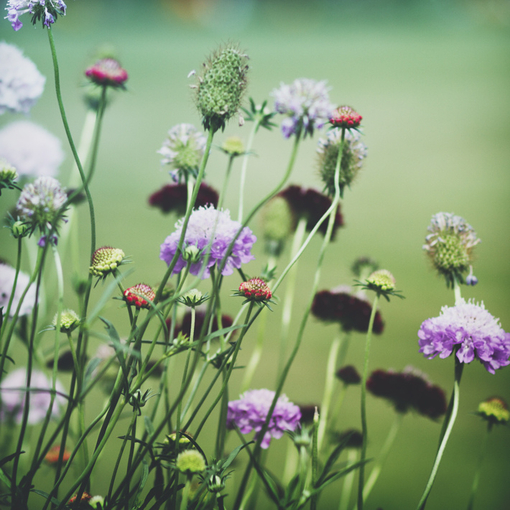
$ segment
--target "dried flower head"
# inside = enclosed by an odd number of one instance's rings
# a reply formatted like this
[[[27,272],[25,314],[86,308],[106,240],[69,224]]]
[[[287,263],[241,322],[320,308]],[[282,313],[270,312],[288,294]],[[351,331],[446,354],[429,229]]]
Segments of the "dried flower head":
[[[19,18],[22,14],[29,13],[32,17],[31,22],[35,25],[38,21],[42,20],[43,26],[49,27],[55,22],[59,15],[64,16],[66,13],[66,5],[63,0],[8,0],[6,9],[8,13],[6,19],[11,23],[13,30],[18,31],[23,25]]]
[[[122,263],[126,259],[123,250],[107,246],[96,249],[92,257],[91,265],[89,271],[92,275],[104,278],[109,274],[114,272]]]
[[[126,85],[124,85],[128,78],[128,74],[126,70],[122,68],[120,62],[113,58],[102,58],[86,70],[85,74],[94,84],[105,87],[120,88],[124,89]]]
[[[129,305],[135,306],[137,308],[149,308],[155,298],[155,292],[150,286],[143,283],[140,283],[125,290],[123,295],[126,302]]]
[[[487,421],[491,424],[507,424],[510,420],[510,412],[507,403],[500,397],[491,397],[479,404],[477,414]]]
[[[449,357],[454,351],[460,363],[471,363],[476,357],[490,373],[494,374],[495,370],[510,364],[510,333],[506,333],[501,327],[498,319],[494,318],[485,308],[483,304],[475,304],[472,300],[467,302],[461,299],[455,307],[442,307],[440,316],[428,319],[423,322],[418,332],[420,352],[430,359],[438,356],[442,358]]]
[[[244,296],[247,300],[260,302],[264,301],[268,301],[272,298],[272,294],[267,283],[263,279],[259,278],[252,278],[247,281],[241,283],[239,287],[239,295]]]
[[[181,123],[171,128],[168,132],[167,139],[163,142],[163,146],[157,152],[163,156],[160,163],[171,166],[170,174],[175,182],[179,183],[182,180],[186,182],[189,176],[197,177],[200,163],[204,155],[207,140],[204,134],[196,129],[192,124]]]
[[[203,271],[202,278],[210,277],[210,268],[216,265],[219,269],[223,264],[222,275],[229,275],[233,273],[234,268],[240,268],[242,264],[250,261],[254,258],[251,254],[251,249],[256,239],[249,227],[244,227],[238,222],[230,219],[230,214],[228,210],[217,210],[213,207],[200,207],[192,212],[187,227],[184,240],[184,250],[189,246],[196,246],[200,252],[200,257],[198,261],[190,264],[190,273],[197,276]],[[183,225],[182,219],[176,223],[176,231],[166,238],[161,246],[160,259],[169,264],[177,251]],[[172,274],[179,273],[187,264],[181,253]],[[228,251],[228,247],[235,238],[231,254]],[[208,263],[203,268],[206,257]]]
[[[226,425],[229,430],[238,427],[241,433],[247,434],[254,430],[257,434],[261,431],[266,419],[276,392],[266,389],[250,390],[241,395],[240,400],[232,401],[228,403],[227,421]],[[268,449],[272,437],[277,439],[282,437],[285,431],[293,431],[299,426],[301,415],[299,407],[290,402],[285,395],[281,395],[278,399],[269,423],[269,427],[261,443],[261,448]]]
[[[331,117],[334,111],[334,107],[329,100],[329,88],[326,84],[326,81],[318,81],[302,78],[304,79],[296,79],[293,83],[289,85],[282,83],[278,89],[274,89],[271,94],[275,101],[275,112],[287,115],[281,125],[283,135],[288,138],[294,134],[298,136],[303,136],[312,135],[315,128],[320,129]]]
[[[0,156],[14,166],[20,176],[29,176],[36,177],[57,175],[59,167],[64,159],[64,154],[60,140],[41,126],[29,121],[21,120],[9,124],[0,130]]]
[[[447,404],[444,391],[438,385],[432,385],[424,375],[412,367],[407,367],[400,373],[390,370],[386,371],[381,369],[373,371],[367,382],[367,389],[375,396],[384,398],[390,401],[394,405],[396,412],[405,413],[412,409],[418,412],[418,413],[431,419],[437,419],[445,413],[447,408]]]
[[[174,212],[180,216],[184,216],[186,211],[187,199],[187,185],[175,183],[166,185],[154,193],[149,198],[149,205],[159,208],[164,213]],[[211,205],[217,207],[219,196],[218,191],[203,182],[200,185],[196,201],[195,202],[195,208]]]
[[[361,376],[357,370],[353,365],[348,365],[338,369],[336,373],[336,377],[342,381],[346,385],[355,385],[360,384],[361,380]]]
[[[350,186],[361,169],[364,161],[367,155],[367,149],[365,145],[361,140],[361,134],[358,132],[345,131],[344,136],[343,147],[340,165],[339,182],[340,193],[342,197],[344,188]],[[328,194],[333,196],[335,192],[335,172],[339,153],[342,142],[342,129],[338,128],[334,128],[328,132],[326,139],[319,139],[317,148],[319,172]]]
[[[206,463],[204,458],[202,454],[196,450],[191,449],[189,450],[185,450],[178,455],[176,461],[176,467],[181,473],[190,474],[195,474],[203,472],[206,468]]]
[[[0,41],[0,115],[8,111],[12,113],[28,113],[37,101],[43,92],[46,79],[38,70],[34,63],[28,58],[24,56],[22,51],[15,46],[2,41]]]
[[[236,45],[229,44],[224,48],[220,49],[214,53],[203,65],[202,73],[196,86],[196,101],[198,109],[202,116],[203,129],[215,131],[224,128],[227,121],[238,113],[247,84],[247,75],[248,67],[247,63],[248,56],[239,50]]]
[[[330,117],[330,122],[334,127],[346,129],[355,129],[359,127],[362,119],[362,116],[358,114],[355,110],[348,106],[339,106],[334,112],[331,118]]]
[[[80,319],[77,313],[70,309],[62,311],[60,318],[60,331],[64,333],[69,333],[78,327],[80,323]],[[58,315],[57,313],[53,318],[52,324],[55,328],[57,327]]]
[[[427,253],[437,271],[444,276],[448,287],[453,287],[455,281],[462,283],[464,279],[463,274],[471,269],[472,253],[473,248],[481,242],[473,228],[462,217],[449,213],[440,212],[434,215],[428,228],[429,233],[426,237],[423,248]],[[474,278],[471,270],[469,275]],[[469,284],[473,284],[473,278]]]

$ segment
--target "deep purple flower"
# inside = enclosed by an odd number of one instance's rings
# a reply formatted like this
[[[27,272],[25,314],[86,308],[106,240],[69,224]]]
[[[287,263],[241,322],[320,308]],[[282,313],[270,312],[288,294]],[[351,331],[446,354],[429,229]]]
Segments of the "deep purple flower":
[[[251,390],[244,393],[239,400],[229,402],[227,416],[227,428],[232,429],[237,426],[242,434],[247,434],[254,430],[257,434],[261,431],[267,417],[268,412],[276,392],[266,389],[259,390]],[[267,449],[270,443],[272,436],[277,439],[282,437],[285,431],[294,431],[299,425],[301,417],[301,413],[298,406],[290,402],[285,395],[281,395],[278,399],[269,423],[269,427],[261,443],[262,448]]]
[[[66,5],[63,0],[8,0],[6,8],[5,9],[9,12],[5,18],[10,22],[14,30],[18,31],[23,25],[18,17],[28,12],[32,17],[32,23],[34,24],[41,19],[44,26],[48,27],[55,22],[58,15],[66,15]]]
[[[463,363],[470,363],[477,357],[490,373],[494,374],[495,370],[510,364],[510,333],[506,333],[501,327],[498,319],[494,318],[485,308],[483,304],[477,305],[472,300],[468,302],[462,299],[455,307],[443,307],[440,316],[425,320],[422,324],[418,333],[420,350],[425,356],[431,359],[438,355],[442,358],[448,357],[455,351],[459,361]]]
[[[297,79],[290,85],[281,83],[279,88],[273,90],[271,94],[275,100],[275,111],[287,115],[281,125],[283,135],[287,138],[294,134],[301,133],[304,138],[307,134],[313,135],[314,128],[320,129],[332,116],[334,112],[334,107],[329,100],[328,88],[325,81],[318,81],[302,78],[304,79]]]
[[[230,219],[230,214],[228,210],[217,210],[213,206],[208,207],[200,207],[191,213],[184,239],[183,251],[190,247],[196,247],[200,252],[196,262],[192,262],[190,266],[190,273],[197,276],[203,270],[202,278],[210,277],[210,268],[216,265],[219,269],[226,256],[226,262],[221,272],[222,276],[232,274],[235,268],[240,268],[242,263],[246,263],[254,259],[251,249],[256,239],[249,227],[244,227],[238,222]],[[177,251],[183,223],[182,219],[176,223],[176,231],[166,238],[161,246],[160,259],[169,264]],[[179,273],[187,264],[181,253],[172,273]],[[209,244],[211,243],[207,264],[204,269],[203,266]],[[228,247],[236,237],[231,253],[227,253]]]
[[[2,382],[0,386],[0,397],[2,404],[0,415],[0,421],[5,421],[11,419],[20,424],[22,420],[24,404],[26,399],[25,395],[26,381],[27,374],[25,368],[20,368],[9,374]],[[29,424],[36,424],[40,422],[44,419],[49,408],[51,397],[51,384],[43,372],[34,369],[31,376],[30,389],[30,395],[28,421]],[[64,405],[67,400],[61,395],[57,394],[53,403],[52,416],[58,417],[60,413],[60,407]],[[64,392],[62,385],[57,381],[56,385],[56,389],[60,394]]]
[[[311,231],[316,224],[332,204],[332,200],[327,196],[312,188],[307,189],[296,185],[291,185],[280,192],[277,196],[283,197],[289,204],[294,214],[298,217],[305,217],[307,220],[306,231]],[[333,240],[337,231],[344,224],[339,205],[336,212],[332,235]],[[328,221],[324,221],[319,229],[323,235],[327,232]]]
[[[176,336],[179,332],[189,337],[191,332],[191,322],[192,316],[191,311],[187,311],[184,315],[181,322],[177,324],[173,335]],[[201,332],[206,316],[206,312],[198,308],[195,312],[195,336]],[[229,315],[223,314],[221,320],[221,328],[227,328],[233,325],[233,319]],[[217,317],[214,315],[211,332],[215,332],[219,330]],[[166,322],[169,331],[170,331],[172,322],[170,317]]]
[[[336,371],[336,377],[342,381],[346,385],[353,385],[360,384],[361,380],[361,376],[357,370],[353,365],[348,365],[342,367]]]
[[[159,190],[153,193],[149,198],[149,205],[159,208],[163,213],[175,212],[180,215],[184,215],[186,210],[187,198],[187,184],[169,184],[164,186]],[[199,189],[195,206],[198,207],[210,205],[217,206],[219,198],[217,191],[210,186],[202,182]]]
[[[445,413],[447,408],[446,399],[444,392],[439,386],[433,385],[427,380],[425,376],[412,367],[407,367],[400,373],[390,370],[386,371],[381,369],[373,371],[366,383],[367,388],[373,395],[387,399],[393,404],[397,412],[405,413],[412,409],[423,415],[435,420]]]

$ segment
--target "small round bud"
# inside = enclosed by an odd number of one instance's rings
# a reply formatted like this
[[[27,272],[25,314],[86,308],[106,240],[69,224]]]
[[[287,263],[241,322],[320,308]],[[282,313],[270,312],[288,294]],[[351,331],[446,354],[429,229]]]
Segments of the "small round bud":
[[[18,178],[18,173],[15,168],[6,161],[0,158],[0,189],[2,188],[4,183],[7,184],[11,183]]]
[[[506,403],[502,398],[498,397],[492,397],[479,404],[477,414],[483,418],[491,423],[504,424],[510,422],[510,412]]]
[[[251,279],[242,283],[239,287],[239,293],[245,297],[250,300],[257,301],[267,301],[271,299],[272,295],[271,291],[268,285],[263,279],[259,278],[251,278]]]
[[[176,468],[181,472],[187,474],[194,474],[199,473],[204,471],[206,467],[205,459],[204,459],[203,455],[196,450],[185,450],[178,455],[176,461]]]
[[[383,269],[375,271],[367,278],[366,282],[370,287],[374,287],[382,291],[391,291],[395,290],[395,279],[391,273],[387,270]]]
[[[242,139],[236,136],[231,136],[225,140],[220,149],[227,154],[233,157],[243,155],[245,151],[244,146]]]
[[[132,305],[139,309],[142,308],[150,308],[150,305],[155,298],[155,293],[152,288],[148,285],[141,283],[129,288],[124,291],[124,299],[128,305]]]
[[[213,475],[209,478],[208,483],[208,490],[213,493],[218,493],[222,491],[225,487],[225,484],[222,478],[218,475]]]
[[[350,129],[359,127],[362,119],[362,116],[358,114],[355,110],[348,106],[341,106],[336,109],[333,115],[330,120],[332,126],[345,129]]]
[[[69,333],[78,327],[80,323],[80,319],[76,312],[70,309],[62,311],[60,318],[60,332],[65,333]],[[53,320],[52,325],[56,328],[57,326],[58,314],[56,314]]]
[[[202,254],[201,250],[196,246],[194,245],[190,245],[185,248],[185,249],[182,255],[183,260],[184,260],[189,263],[193,264],[199,262]]]
[[[185,294],[178,300],[183,304],[191,308],[195,308],[207,300],[207,295],[204,296],[198,289],[192,289]]]
[[[128,78],[128,74],[125,69],[123,69],[118,61],[112,58],[104,58],[99,60],[85,71],[85,75],[96,85],[107,86],[115,88],[124,88],[124,84]]]
[[[469,274],[466,278],[466,285],[473,286],[474,286],[478,283],[478,279],[475,275],[471,274]]]
[[[92,264],[89,269],[89,270],[92,275],[104,278],[110,273],[114,272],[121,264],[125,257],[123,250],[107,246],[99,248],[94,252],[92,259]]]
[[[17,239],[20,238],[24,237],[29,234],[29,227],[23,222],[18,220],[14,222],[11,228],[11,230],[13,237]]]

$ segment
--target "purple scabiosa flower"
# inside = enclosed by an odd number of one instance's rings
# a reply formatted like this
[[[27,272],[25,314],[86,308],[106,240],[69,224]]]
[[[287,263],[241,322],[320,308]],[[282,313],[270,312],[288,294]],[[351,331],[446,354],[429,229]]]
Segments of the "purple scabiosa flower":
[[[16,121],[6,126],[0,130],[0,157],[15,167],[19,175],[36,177],[57,175],[58,169],[64,159],[64,154],[60,140],[43,128],[36,124],[29,121]]]
[[[3,308],[3,313],[6,313],[13,288],[16,272],[14,268],[4,263],[0,263],[0,308]],[[19,272],[9,315],[13,316],[18,306],[22,295],[29,282],[29,278],[25,273]],[[27,315],[32,312],[36,297],[36,288],[33,283],[30,287],[20,308],[19,316]]]
[[[498,319],[494,318],[485,308],[483,304],[475,304],[472,300],[467,302],[462,299],[453,307],[443,307],[440,316],[425,320],[422,324],[418,332],[420,352],[430,359],[438,355],[441,359],[448,357],[455,351],[458,360],[462,363],[471,363],[476,357],[490,373],[494,374],[495,370],[510,364],[510,333],[506,333],[501,327]]]
[[[8,13],[5,18],[10,22],[14,30],[18,31],[23,25],[19,18],[22,14],[29,13],[32,17],[32,25],[42,19],[43,26],[50,27],[56,20],[59,14],[63,16],[66,14],[66,5],[63,0],[8,0],[6,9]]]
[[[200,163],[204,154],[207,140],[204,134],[196,129],[192,124],[181,123],[169,129],[167,139],[163,142],[163,146],[157,152],[163,156],[160,163],[171,166],[170,174],[175,182],[186,181],[189,175],[197,176]]]
[[[105,87],[120,88],[125,88],[124,84],[128,78],[128,74],[126,70],[122,68],[120,63],[116,59],[109,57],[99,60],[85,71],[85,74],[94,84]]]
[[[312,306],[312,314],[319,319],[327,322],[338,323],[345,332],[356,331],[366,333],[368,328],[372,308],[371,304],[362,293],[353,294],[352,289],[348,286],[342,286],[330,291],[326,290],[316,293]],[[372,331],[376,334],[382,333],[384,326],[380,312],[377,310]]]
[[[330,207],[332,202],[330,198],[316,190],[311,188],[307,189],[296,185],[292,185],[278,193],[277,197],[283,197],[289,204],[293,212],[297,218],[305,217],[307,220],[306,231],[311,231],[315,225]],[[333,240],[337,231],[343,224],[343,219],[339,205],[336,212],[332,235]],[[326,234],[328,221],[324,221],[319,229],[322,234]]]
[[[242,263],[246,263],[254,259],[251,249],[256,239],[249,227],[244,227],[238,222],[231,219],[229,210],[216,210],[213,206],[200,207],[191,213],[184,239],[183,251],[190,247],[195,247],[200,253],[196,262],[192,262],[190,266],[190,273],[197,276],[203,270],[202,279],[210,276],[210,268],[216,265],[219,269],[226,257],[226,262],[221,272],[223,276],[233,274],[234,268],[240,268]],[[182,229],[183,219],[176,223],[176,231],[166,238],[161,246],[160,259],[164,261],[169,265],[177,250]],[[179,273],[187,264],[181,253],[173,271],[174,275]],[[207,266],[203,267],[207,249],[210,244],[210,250],[208,257]],[[237,235],[231,253],[227,253],[227,249]]]
[[[283,135],[288,138],[294,134],[303,135],[312,135],[315,128],[320,129],[333,116],[335,106],[329,102],[329,89],[326,85],[326,81],[318,81],[303,78],[297,79],[290,85],[282,83],[278,89],[274,89],[271,94],[275,101],[275,111],[287,115],[281,125]]]
[[[266,420],[268,412],[276,392],[266,389],[250,390],[241,395],[240,399],[235,401],[230,401],[228,405],[227,420],[226,425],[228,429],[232,429],[236,427],[244,434],[249,434],[253,429],[257,434],[261,431]],[[282,437],[285,431],[294,431],[299,425],[301,417],[301,413],[298,406],[290,402],[285,395],[281,395],[278,399],[269,423],[269,427],[262,441],[261,448],[268,449],[272,437],[277,439]]]
[[[8,420],[13,420],[17,424],[21,423],[22,419],[25,400],[27,374],[25,368],[20,368],[10,373],[0,384],[0,399],[2,403],[0,414],[0,421],[4,422]],[[51,384],[44,373],[38,370],[33,370],[31,377],[30,388],[30,398],[29,402],[30,408],[28,416],[28,423],[32,425],[41,422],[45,417],[49,407],[51,399]],[[52,417],[58,417],[60,413],[60,408],[66,403],[66,399],[62,394],[57,394],[53,403],[52,412]],[[64,390],[63,386],[57,380],[56,385],[56,391],[63,394]]]
[[[187,202],[187,188],[186,184],[169,184],[164,186],[159,190],[153,193],[149,198],[149,205],[159,208],[164,213],[176,212],[180,216],[185,215]],[[219,194],[214,188],[202,182],[200,186],[195,204],[196,207],[211,205],[216,207],[219,199]]]
[[[34,63],[31,60],[24,56],[22,51],[15,46],[2,41],[0,44],[0,115],[8,111],[14,113],[28,113],[33,105],[35,104],[43,92],[46,79],[38,70]]]
[[[428,380],[425,375],[421,373],[412,367],[407,367],[400,373],[390,370],[386,371],[381,369],[373,371],[367,382],[367,389],[375,396],[384,398],[390,401],[394,405],[396,412],[405,413],[412,409],[418,412],[418,413],[431,419],[437,419],[445,413],[447,408],[445,393],[439,386],[431,384]]]

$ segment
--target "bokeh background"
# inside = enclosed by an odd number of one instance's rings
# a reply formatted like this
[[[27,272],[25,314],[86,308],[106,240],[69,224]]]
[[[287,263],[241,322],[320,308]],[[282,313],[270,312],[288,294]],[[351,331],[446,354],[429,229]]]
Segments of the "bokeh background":
[[[332,102],[351,105],[363,115],[364,139],[369,151],[364,169],[341,203],[345,226],[326,255],[320,289],[353,283],[349,268],[356,257],[367,254],[393,272],[406,299],[380,304],[386,331],[372,342],[370,367],[400,370],[409,364],[423,371],[450,394],[453,380],[453,359],[428,361],[418,353],[417,330],[424,319],[438,315],[442,305],[453,305],[453,295],[432,270],[421,249],[431,216],[438,211],[455,212],[473,225],[482,241],[476,250],[475,272],[479,286],[463,289],[463,296],[482,301],[508,332],[510,328],[510,207],[509,203],[510,120],[510,3],[506,0],[446,0],[442,1],[380,0],[305,1],[261,0],[69,0],[67,17],[60,19],[53,29],[61,68],[64,99],[74,136],[79,138],[85,114],[83,71],[104,44],[114,48],[130,76],[127,92],[118,94],[106,113],[96,175],[91,187],[98,217],[98,245],[120,246],[132,259],[136,270],[127,283],[158,283],[166,267],[158,258],[161,241],[172,232],[176,216],[165,216],[148,206],[147,197],[170,180],[156,153],[170,127],[183,121],[200,125],[187,77],[221,42],[238,41],[250,56],[249,95],[260,104],[277,85],[301,77],[329,80]],[[464,369],[459,415],[427,507],[431,510],[466,508],[485,424],[472,414],[483,399],[498,394],[510,402],[510,367],[491,374],[476,362]],[[418,416],[408,415],[366,509],[404,509],[416,507],[432,465],[440,425]],[[329,345],[337,330],[310,318],[303,345],[283,390],[293,402],[317,403],[321,400]],[[14,33],[6,20],[0,23],[0,39],[19,45],[48,78],[45,93],[29,117],[65,140],[54,97],[50,54],[45,31],[31,26],[27,17],[22,31]],[[277,129],[257,135],[248,175],[246,201],[249,208],[281,178],[292,146]],[[506,510],[509,498],[510,441],[508,428],[499,427],[491,434],[476,507]],[[384,401],[368,399],[369,457],[376,454],[394,419],[393,410]],[[278,313],[269,317],[264,357],[253,382],[253,388],[273,386],[278,355]],[[290,183],[320,188],[315,155],[317,136],[303,143]],[[316,238],[300,264],[295,311],[296,323],[307,299],[321,239]],[[347,394],[342,417],[344,427],[360,427],[358,389]],[[206,181],[219,188],[225,174],[226,158],[220,151],[213,151]],[[88,231],[86,209],[82,207],[80,232],[83,242],[81,273],[88,267]],[[347,361],[361,368],[364,344],[362,335],[352,339]],[[14,263],[14,241],[3,228],[0,234],[0,256]],[[281,468],[286,449],[283,438],[268,454],[275,472]],[[219,145],[229,134],[247,138],[249,125],[240,129],[234,121],[214,140]],[[238,204],[238,177],[232,176],[226,206],[236,212]],[[320,507],[335,508],[341,486],[337,484],[324,494]],[[254,261],[245,268],[249,274],[258,274],[265,262],[261,241]],[[247,363],[255,337],[255,329],[242,348],[241,363]],[[69,177],[72,161],[70,151],[60,173],[64,184]],[[4,193],[0,203],[3,212],[14,204],[12,194]],[[225,310],[235,315],[239,301],[224,299]],[[107,311],[108,318],[122,317],[114,300]],[[262,240],[259,217],[250,226]],[[6,114],[0,120],[0,127],[19,117]],[[241,375],[237,375],[230,389],[234,399]],[[101,477],[96,477],[96,494],[103,490]],[[236,288],[239,282],[233,277],[224,287]],[[262,496],[257,508],[267,507]],[[108,460],[102,459],[103,467],[108,472]]]

